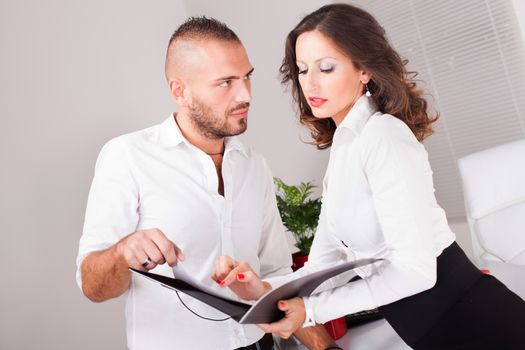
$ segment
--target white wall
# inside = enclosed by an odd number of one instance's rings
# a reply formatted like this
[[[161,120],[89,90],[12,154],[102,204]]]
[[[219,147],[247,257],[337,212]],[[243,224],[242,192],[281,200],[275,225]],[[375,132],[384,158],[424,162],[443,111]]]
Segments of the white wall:
[[[0,224],[0,349],[124,349],[126,342],[123,304],[121,300],[98,304],[91,303],[84,298],[75,283],[75,262],[89,185],[92,177],[95,159],[103,143],[112,137],[162,121],[174,110],[162,75],[165,48],[172,32],[187,15],[181,1],[92,1],[50,0],[46,1],[2,0],[0,4],[0,113],[1,123],[0,152]]]

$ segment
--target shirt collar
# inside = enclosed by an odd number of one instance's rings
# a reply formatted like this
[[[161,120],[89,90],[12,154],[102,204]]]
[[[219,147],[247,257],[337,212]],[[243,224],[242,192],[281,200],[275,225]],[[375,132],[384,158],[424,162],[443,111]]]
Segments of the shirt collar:
[[[231,136],[233,137],[229,137],[225,138],[225,155],[227,152],[234,151],[238,151],[242,153],[245,157],[248,157],[247,149],[244,145],[240,140],[238,136]]]
[[[181,132],[175,120],[175,113],[173,113],[164,122],[160,124],[159,129],[160,127],[159,134],[159,141],[162,146],[169,148],[177,146],[181,143],[188,142],[184,137]]]
[[[175,120],[175,113],[172,113],[164,122],[160,124],[159,141],[161,145],[167,148],[175,147],[182,143],[190,145],[189,141],[184,137],[180,129]],[[248,157],[247,150],[240,140],[238,136],[233,136],[225,138],[225,153],[236,150],[241,152],[244,156]]]
[[[372,99],[363,94],[356,102],[345,117],[341,123],[337,128],[335,132],[334,137],[339,133],[344,129],[348,129],[354,132],[356,135],[359,134],[367,122],[370,116],[374,114],[377,110],[377,107]]]

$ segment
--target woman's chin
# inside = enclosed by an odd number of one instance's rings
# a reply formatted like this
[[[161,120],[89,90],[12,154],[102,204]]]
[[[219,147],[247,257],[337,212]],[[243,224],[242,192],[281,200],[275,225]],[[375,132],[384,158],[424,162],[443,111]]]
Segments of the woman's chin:
[[[324,119],[331,118],[331,114],[323,113],[321,112],[315,113],[316,112],[312,113],[315,118],[320,119]]]

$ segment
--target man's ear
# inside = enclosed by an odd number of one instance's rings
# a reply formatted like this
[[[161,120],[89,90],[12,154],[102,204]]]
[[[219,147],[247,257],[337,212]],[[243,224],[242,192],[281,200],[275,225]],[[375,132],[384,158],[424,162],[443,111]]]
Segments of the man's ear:
[[[187,97],[188,93],[186,84],[179,78],[170,78],[168,82],[170,93],[172,97],[177,103],[180,107],[186,107],[189,105]]]

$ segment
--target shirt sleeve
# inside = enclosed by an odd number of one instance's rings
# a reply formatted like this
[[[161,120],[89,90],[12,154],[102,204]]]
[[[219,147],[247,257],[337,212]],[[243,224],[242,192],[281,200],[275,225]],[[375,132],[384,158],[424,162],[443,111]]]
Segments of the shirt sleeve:
[[[259,248],[260,274],[262,278],[268,278],[274,276],[282,276],[292,273],[291,267],[292,263],[291,256],[280,215],[277,207],[275,191],[275,187],[273,183],[273,177],[269,168],[264,161],[265,174],[264,179],[266,183],[265,202],[263,216],[263,224]]]
[[[121,139],[117,138],[108,142],[102,149],[97,159],[94,176],[91,186],[88,199],[82,236],[79,243],[76,278],[78,286],[82,289],[81,265],[85,257],[93,252],[109,248],[117,242],[124,236],[135,231],[139,220],[138,211],[138,189],[134,179],[124,144]]]
[[[305,306],[319,324],[344,315],[385,305],[428,289],[434,285],[436,280],[436,256],[432,234],[431,205],[433,194],[432,173],[428,162],[427,153],[408,128],[398,120],[383,122],[366,127],[361,134],[360,146],[363,168],[369,183],[379,223],[389,252],[386,261],[371,275],[363,279],[305,299]]]

